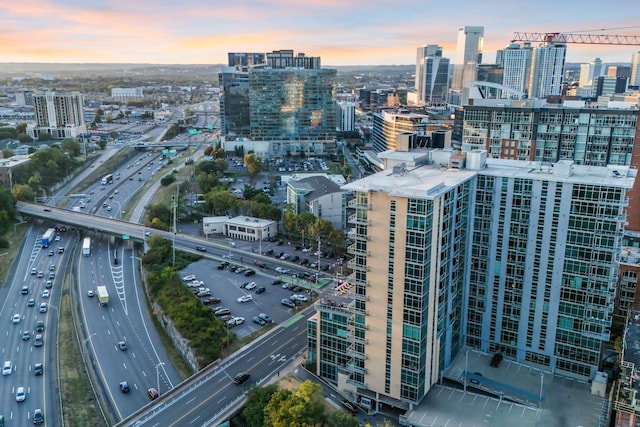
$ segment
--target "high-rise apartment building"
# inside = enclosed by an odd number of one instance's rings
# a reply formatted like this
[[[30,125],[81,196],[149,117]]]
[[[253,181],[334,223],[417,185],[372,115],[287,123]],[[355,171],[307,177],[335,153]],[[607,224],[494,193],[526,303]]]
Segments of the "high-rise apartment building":
[[[341,393],[376,413],[382,404],[405,408],[420,402],[466,344],[487,351],[502,351],[507,357],[543,365],[560,375],[587,378],[597,370],[602,344],[608,340],[616,278],[617,258],[625,217],[626,194],[635,180],[635,170],[620,168],[616,176],[610,168],[581,166],[563,160],[551,167],[529,162],[486,159],[484,151],[467,152],[466,159],[440,150],[431,151],[427,165],[406,168],[401,165],[343,186],[356,194],[349,206],[353,209],[349,267],[352,273],[334,293],[324,293],[315,304],[317,314],[308,322],[309,361],[316,366],[318,374],[335,385]]]
[[[503,158],[554,163],[560,160],[571,160],[578,164],[598,166],[615,165],[631,165],[637,142],[637,130],[639,110],[635,108],[628,109],[593,107],[566,107],[561,105],[547,104],[541,100],[511,101],[506,104],[502,101],[488,100],[484,103],[478,102],[464,107],[456,119],[463,122],[454,128],[463,130],[463,134],[452,137],[461,141],[462,151],[467,152],[476,149],[486,150],[489,158]]]
[[[247,71],[240,71],[236,68],[230,66],[222,69],[218,76],[218,80],[221,87],[220,106],[220,118],[221,134],[225,136],[244,137],[250,137],[249,102],[249,75]]]
[[[512,43],[500,52],[499,58],[501,62],[497,65],[501,65],[503,69],[503,78],[502,85],[519,92],[524,93],[528,92],[528,85],[530,73],[532,54],[532,49],[529,43],[522,44]],[[511,95],[503,90],[498,96],[502,98],[507,98]]]
[[[337,130],[341,132],[355,131],[355,102],[339,101],[337,104]]]
[[[85,122],[84,111],[84,97],[79,93],[58,94],[54,92],[34,93],[32,99],[33,99],[35,122],[27,126],[27,132],[32,138],[37,139],[41,133],[49,133],[54,139],[75,138],[87,131]]]
[[[394,150],[396,147],[396,139],[398,134],[406,132],[412,133],[425,134],[428,121],[428,116],[423,114],[414,113],[408,110],[383,110],[373,115],[372,139],[374,152],[379,153],[388,150]]]
[[[634,52],[632,55],[630,69],[630,76],[629,85],[640,89],[640,51],[638,52]]]
[[[263,53],[248,53],[245,52],[241,53],[228,53],[228,66],[232,67],[238,71],[247,71],[255,67],[264,67],[266,64],[266,55]]]
[[[602,61],[600,58],[596,58],[589,63],[581,64],[580,68],[579,85],[581,87],[589,86],[593,86],[595,81],[598,77],[602,76],[604,69]]]
[[[465,82],[471,81],[475,81],[477,76],[477,66],[482,63],[484,32],[484,27],[480,26],[466,26],[459,28],[458,33],[456,52],[453,63],[453,74],[451,82],[451,86],[450,103],[461,105],[466,103],[468,96],[465,92]]]
[[[530,77],[528,88],[529,98],[544,98],[555,95],[560,95],[562,90],[562,86],[566,53],[566,45],[562,44],[546,43],[534,48],[532,57]]]
[[[415,80],[416,102],[419,105],[436,106],[444,105],[446,101],[449,83],[449,58],[442,58],[442,47],[437,45],[428,45],[417,48]]]
[[[266,54],[266,58],[267,66],[271,68],[285,68],[290,67],[310,69],[321,69],[321,57],[313,57],[307,56],[303,53],[294,54],[293,50],[278,50]]]

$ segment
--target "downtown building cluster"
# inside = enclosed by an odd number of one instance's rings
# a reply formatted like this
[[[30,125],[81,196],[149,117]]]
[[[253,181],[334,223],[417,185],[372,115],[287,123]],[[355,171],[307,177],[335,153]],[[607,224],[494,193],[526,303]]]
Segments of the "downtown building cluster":
[[[454,360],[468,349],[494,354],[562,376],[587,381],[595,378],[609,341],[614,320],[624,320],[630,308],[638,304],[637,287],[640,274],[640,257],[635,255],[640,244],[640,203],[636,177],[640,152],[638,96],[608,96],[567,101],[568,92],[563,82],[566,45],[510,45],[498,54],[502,80],[480,82],[483,27],[463,27],[460,32],[456,64],[450,64],[437,44],[418,48],[414,105],[451,108],[455,115],[452,130],[446,132],[427,115],[408,108],[381,109],[373,114],[372,146],[379,172],[342,187],[355,196],[349,203],[349,275],[336,288],[319,296],[315,316],[308,321],[308,360],[320,376],[336,386],[339,392],[373,414],[389,407],[410,409],[420,404],[433,385],[446,376]],[[599,84],[601,92],[606,76],[597,68],[582,83],[586,87]],[[490,88],[491,100],[473,93],[476,85]],[[631,75],[639,73],[632,63]],[[626,79],[625,90],[634,80]]]

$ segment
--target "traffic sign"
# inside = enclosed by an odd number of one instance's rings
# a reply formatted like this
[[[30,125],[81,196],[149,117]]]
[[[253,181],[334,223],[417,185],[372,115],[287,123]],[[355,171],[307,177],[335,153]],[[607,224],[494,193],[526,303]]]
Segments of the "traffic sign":
[[[122,239],[125,240],[129,240],[129,235],[125,235],[127,234],[123,235],[122,234]]]
[[[194,135],[198,134],[198,133],[197,129],[189,129],[188,132],[189,135]]]

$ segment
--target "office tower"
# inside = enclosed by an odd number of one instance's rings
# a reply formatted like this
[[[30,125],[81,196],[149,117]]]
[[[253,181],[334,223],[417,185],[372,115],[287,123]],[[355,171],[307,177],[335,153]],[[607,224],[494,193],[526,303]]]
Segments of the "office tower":
[[[635,87],[640,88],[640,51],[638,52],[634,52],[632,55],[630,70],[630,76],[629,85]]]
[[[279,50],[266,54],[267,66],[273,68],[284,68],[291,67],[311,69],[321,69],[321,57],[311,57],[307,56],[303,53],[298,53],[298,55],[294,56],[293,50]]]
[[[624,93],[627,89],[628,77],[617,77],[604,76],[596,78],[595,91],[595,96],[601,96],[612,95],[618,93]]]
[[[528,88],[529,98],[544,98],[549,96],[561,94],[566,52],[566,45],[562,44],[547,43],[534,48],[532,57],[530,77]]]
[[[484,27],[480,26],[466,26],[459,28],[458,33],[456,52],[453,64],[453,76],[451,82],[451,88],[450,102],[456,104],[464,104],[467,100],[464,91],[465,82],[470,81],[475,81],[477,74],[477,67],[482,61],[484,31]]]
[[[594,80],[601,76],[603,71],[603,64],[601,58],[596,58],[588,64],[581,64],[580,68],[579,85],[580,87],[591,86],[594,84]]]
[[[257,67],[264,67],[266,64],[266,58],[264,53],[228,53],[228,66],[234,68],[238,71],[247,71],[252,68]]]
[[[341,102],[337,102],[337,130],[341,132],[355,131],[355,102],[339,101]]]
[[[503,66],[503,78],[502,85],[520,92],[526,93],[528,89],[528,85],[531,62],[532,49],[529,43],[522,44],[512,43],[503,50],[499,56],[502,61],[498,64]],[[504,90],[499,97],[502,98],[507,98],[511,95]]]
[[[408,110],[383,110],[377,113],[374,113],[373,118],[372,138],[374,152],[379,153],[388,150],[394,150],[396,147],[396,141],[397,135],[404,132],[425,134],[428,119],[427,115],[414,113]]]
[[[449,58],[442,58],[442,47],[437,45],[428,45],[417,48],[416,68],[415,79],[415,89],[417,96],[416,103],[420,105],[436,106],[445,104],[448,90],[449,80]]]
[[[137,87],[135,88],[111,88],[111,97],[114,99],[124,103],[128,100],[138,100],[143,98],[143,87]]]
[[[276,155],[298,154],[302,152],[311,153],[326,153],[327,149],[335,149],[336,121],[336,69],[320,69],[288,68],[278,69],[264,68],[249,71],[249,102],[250,138],[254,141],[269,141],[272,145],[272,153]]]
[[[245,71],[240,71],[236,68],[231,66],[222,69],[218,76],[218,80],[221,87],[220,106],[220,117],[221,135],[232,137],[250,137],[249,100],[249,74]],[[243,67],[241,60],[238,67]]]
[[[79,93],[58,94],[54,92],[47,92],[33,94],[34,116],[36,121],[32,124],[28,125],[27,132],[31,137],[37,139],[41,133],[49,133],[54,139],[75,138],[81,134],[86,132],[86,127],[84,113],[83,109],[84,105],[84,97]]]
[[[317,314],[308,321],[309,361],[315,365],[319,375],[339,388],[339,392],[375,413],[381,404],[404,408],[419,403],[466,344],[487,351],[503,351],[507,357],[544,365],[561,375],[588,378],[598,367],[601,346],[607,339],[615,285],[616,253],[619,248],[626,193],[636,176],[633,170],[620,172],[625,176],[615,177],[610,169],[574,165],[570,162],[557,162],[554,168],[539,168],[529,162],[485,159],[481,151],[466,154],[466,167],[459,157],[437,150],[432,152],[432,164],[408,168],[400,166],[342,186],[356,196],[348,203],[354,212],[349,219],[353,226],[348,235],[352,242],[347,251],[354,257],[347,264],[352,273],[335,291],[322,294],[315,305]]]

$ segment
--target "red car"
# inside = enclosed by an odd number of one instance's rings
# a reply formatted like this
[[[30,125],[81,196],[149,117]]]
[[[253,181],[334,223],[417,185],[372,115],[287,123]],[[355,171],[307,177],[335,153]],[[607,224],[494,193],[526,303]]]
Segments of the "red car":
[[[159,396],[159,395],[158,391],[154,388],[149,388],[148,390],[148,394],[151,400],[154,400],[158,398]]]

